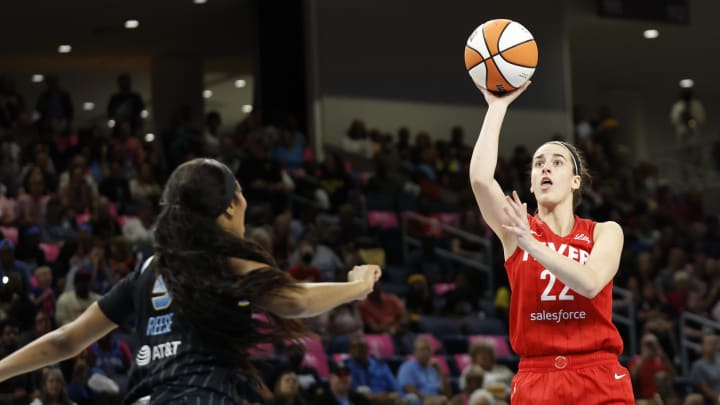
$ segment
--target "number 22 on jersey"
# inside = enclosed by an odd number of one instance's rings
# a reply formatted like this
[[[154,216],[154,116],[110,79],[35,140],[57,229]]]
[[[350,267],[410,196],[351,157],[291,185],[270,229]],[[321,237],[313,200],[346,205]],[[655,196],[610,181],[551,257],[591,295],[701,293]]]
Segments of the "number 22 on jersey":
[[[569,294],[570,288],[566,286],[560,292],[559,296],[551,295],[552,290],[556,281],[556,276],[553,275],[548,269],[544,269],[540,275],[540,280],[548,280],[547,284],[541,296],[541,301],[574,301],[574,295]]]

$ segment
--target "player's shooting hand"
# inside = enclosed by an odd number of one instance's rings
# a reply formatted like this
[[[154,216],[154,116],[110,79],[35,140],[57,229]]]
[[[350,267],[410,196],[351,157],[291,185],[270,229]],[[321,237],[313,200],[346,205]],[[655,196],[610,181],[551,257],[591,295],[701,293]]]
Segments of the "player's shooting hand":
[[[509,220],[508,224],[502,224],[502,226],[505,230],[509,231],[517,237],[519,247],[526,251],[528,246],[528,245],[534,241],[529,225],[527,215],[527,204],[521,202],[516,191],[513,191],[512,197],[510,196],[506,196],[507,205],[504,210]]]
[[[512,103],[516,99],[528,88],[532,81],[528,81],[517,89],[507,93],[501,95],[490,91],[482,87],[478,87],[483,94],[485,99],[489,106],[496,105],[504,106],[506,107]]]

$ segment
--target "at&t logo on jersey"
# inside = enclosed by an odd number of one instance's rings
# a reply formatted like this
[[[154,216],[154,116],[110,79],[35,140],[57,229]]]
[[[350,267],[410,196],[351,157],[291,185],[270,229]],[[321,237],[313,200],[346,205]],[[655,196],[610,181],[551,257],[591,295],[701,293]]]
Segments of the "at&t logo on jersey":
[[[158,344],[151,347],[147,345],[143,345],[139,350],[136,356],[136,364],[140,367],[146,366],[152,362],[168,358],[176,355],[178,348],[182,342],[180,341],[172,341],[164,343]]]

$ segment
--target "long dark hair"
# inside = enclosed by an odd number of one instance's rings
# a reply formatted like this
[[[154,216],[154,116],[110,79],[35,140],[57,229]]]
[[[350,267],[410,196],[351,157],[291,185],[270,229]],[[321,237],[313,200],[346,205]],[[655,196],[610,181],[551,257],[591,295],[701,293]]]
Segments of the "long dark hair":
[[[252,318],[253,312],[258,310],[253,303],[274,296],[286,296],[298,287],[289,275],[277,269],[272,256],[258,245],[228,232],[219,226],[215,219],[234,201],[239,202],[236,196],[237,183],[233,174],[224,164],[212,159],[194,159],[177,167],[168,180],[163,195],[155,232],[155,253],[158,269],[169,289],[180,324],[215,354],[219,362],[252,372],[246,351],[253,346],[279,338],[293,338],[308,334],[309,330],[302,321],[282,319],[267,312],[267,320]],[[242,276],[236,274],[229,263],[232,257],[268,264],[267,268],[256,270]]]

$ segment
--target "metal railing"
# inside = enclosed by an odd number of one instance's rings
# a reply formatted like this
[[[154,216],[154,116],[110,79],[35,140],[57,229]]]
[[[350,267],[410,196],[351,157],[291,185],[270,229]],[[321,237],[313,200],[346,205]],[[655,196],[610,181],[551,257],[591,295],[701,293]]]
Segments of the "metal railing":
[[[688,312],[683,312],[680,317],[680,345],[682,369],[682,375],[688,375],[690,365],[689,362],[689,350],[691,349],[698,353],[701,348],[701,344],[688,339],[686,332],[686,328],[691,328],[687,324],[688,321],[699,324],[703,330],[712,330],[716,334],[720,333],[720,323],[699,315]]]
[[[625,342],[625,354],[634,355],[637,353],[637,334],[636,311],[633,299],[632,294],[629,290],[615,286],[613,289],[613,323],[625,325],[627,329],[628,337],[629,342]],[[620,297],[620,299],[616,299],[616,297]]]
[[[440,223],[437,220],[429,218],[410,212],[401,212],[401,221],[403,258],[407,260],[410,246],[420,247],[422,243],[419,239],[410,234],[408,223],[413,221],[437,228],[450,235],[459,237],[469,242],[482,246],[483,260],[462,256],[442,247],[435,247],[433,252],[440,257],[461,265],[478,270],[486,274],[488,281],[488,286],[482,297],[490,296],[487,294],[494,294],[495,286],[492,265],[492,246],[490,240],[470,233],[454,227]]]

